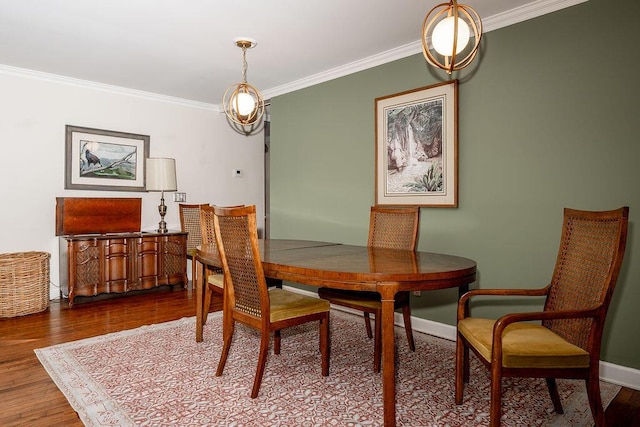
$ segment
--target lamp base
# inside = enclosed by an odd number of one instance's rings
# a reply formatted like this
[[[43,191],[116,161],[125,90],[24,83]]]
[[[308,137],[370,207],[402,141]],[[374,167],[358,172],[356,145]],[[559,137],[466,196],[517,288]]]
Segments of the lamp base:
[[[161,203],[158,207],[158,209],[161,219],[159,223],[159,227],[157,231],[160,233],[166,233],[168,232],[164,218],[166,214],[167,208],[164,202],[164,192],[161,192]]]
[[[156,231],[159,233],[163,233],[163,234],[168,232],[168,230],[166,226],[166,222],[162,221],[159,222],[159,227]]]

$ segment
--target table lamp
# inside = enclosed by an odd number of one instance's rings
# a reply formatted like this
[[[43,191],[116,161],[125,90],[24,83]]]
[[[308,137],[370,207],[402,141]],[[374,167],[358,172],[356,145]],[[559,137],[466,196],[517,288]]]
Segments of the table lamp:
[[[176,176],[175,159],[165,158],[146,158],[146,191],[161,191],[161,202],[158,209],[161,218],[157,232],[162,233],[167,233],[166,223],[164,219],[167,209],[164,203],[164,191],[177,191],[177,183]]]

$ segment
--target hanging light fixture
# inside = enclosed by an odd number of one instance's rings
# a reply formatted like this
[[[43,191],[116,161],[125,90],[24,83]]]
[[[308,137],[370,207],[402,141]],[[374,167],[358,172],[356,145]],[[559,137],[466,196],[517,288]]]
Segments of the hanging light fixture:
[[[448,74],[466,67],[471,63],[477,54],[482,34],[482,22],[477,12],[471,7],[467,5],[458,5],[456,0],[452,0],[447,3],[442,3],[431,9],[424,19],[422,33],[423,53],[428,63],[436,67],[445,70]]]
[[[258,89],[247,83],[246,77],[247,71],[246,50],[256,46],[256,41],[249,38],[244,37],[234,39],[234,43],[243,50],[243,78],[242,82],[230,86],[226,91],[223,98],[223,104],[225,113],[229,120],[238,125],[243,126],[254,126],[260,122],[264,113],[264,100]]]

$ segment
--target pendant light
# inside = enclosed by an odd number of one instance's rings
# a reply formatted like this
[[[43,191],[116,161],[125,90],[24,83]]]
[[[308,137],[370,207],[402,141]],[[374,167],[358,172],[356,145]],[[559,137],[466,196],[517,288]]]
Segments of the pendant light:
[[[477,54],[482,34],[482,23],[478,14],[472,7],[465,5],[458,5],[456,0],[452,0],[448,3],[442,3],[432,8],[426,16],[423,23],[422,36],[423,53],[426,59],[431,65],[444,70],[449,74],[457,70],[463,69],[471,63]]]
[[[248,83],[246,78],[247,70],[246,51],[256,46],[256,40],[244,37],[234,39],[234,43],[243,50],[243,67],[242,82],[230,86],[226,91],[223,98],[223,105],[226,116],[232,122],[243,127],[248,126],[253,127],[259,123],[264,113],[264,101],[262,96],[258,89]]]

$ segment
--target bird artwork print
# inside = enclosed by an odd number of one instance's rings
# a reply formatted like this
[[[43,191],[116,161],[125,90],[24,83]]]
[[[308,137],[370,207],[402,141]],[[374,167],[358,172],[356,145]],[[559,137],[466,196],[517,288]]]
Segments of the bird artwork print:
[[[92,164],[97,165],[103,166],[100,160],[101,159],[89,151],[89,149],[85,149],[85,155],[87,160],[88,166],[88,168],[90,168]]]

